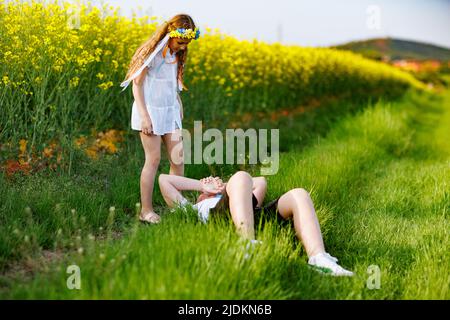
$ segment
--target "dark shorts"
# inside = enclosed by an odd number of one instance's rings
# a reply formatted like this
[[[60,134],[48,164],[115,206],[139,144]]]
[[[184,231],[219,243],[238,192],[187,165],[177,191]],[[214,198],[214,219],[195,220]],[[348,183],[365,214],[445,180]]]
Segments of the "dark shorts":
[[[254,213],[254,218],[255,224],[259,223],[260,219],[269,220],[275,217],[276,217],[277,221],[280,222],[285,222],[286,220],[280,214],[278,210],[278,202],[280,198],[281,197],[279,197],[260,207],[257,206],[257,198],[252,194],[253,207]]]
[[[278,209],[278,205],[279,197],[271,201],[267,204],[261,207],[257,207],[258,201],[254,194],[252,194],[252,199],[254,215],[254,219],[255,225],[258,225],[261,218],[268,220],[276,216],[277,222],[283,222],[288,221],[282,217],[279,213]],[[229,211],[229,198],[227,192],[225,191],[222,197],[214,208],[211,209],[210,212],[213,215],[219,214]]]

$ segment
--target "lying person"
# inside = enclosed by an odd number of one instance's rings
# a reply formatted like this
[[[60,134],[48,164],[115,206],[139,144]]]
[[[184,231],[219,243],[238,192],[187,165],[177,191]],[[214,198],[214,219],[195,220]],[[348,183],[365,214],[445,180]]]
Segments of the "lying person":
[[[221,179],[209,177],[199,180],[174,175],[160,174],[159,179],[159,185],[163,196],[169,207],[183,206],[190,203],[183,196],[180,191],[200,191],[201,194],[193,208],[197,210],[202,221],[207,222],[210,213],[230,211],[232,219],[239,233],[245,238],[255,241],[254,221],[258,219],[262,212],[266,215],[276,215],[278,220],[283,220],[293,219],[296,235],[303,244],[309,259],[308,264],[318,271],[335,276],[353,276],[352,272],[344,269],[337,264],[337,259],[326,253],[319,224],[309,192],[301,188],[292,189],[266,205],[262,206],[267,188],[267,183],[265,177],[258,177],[252,178],[247,172],[239,171],[232,176],[227,183],[223,183]]]

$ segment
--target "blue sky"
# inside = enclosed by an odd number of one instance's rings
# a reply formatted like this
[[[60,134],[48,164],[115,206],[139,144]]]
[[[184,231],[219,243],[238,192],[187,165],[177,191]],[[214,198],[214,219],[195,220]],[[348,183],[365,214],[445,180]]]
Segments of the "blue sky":
[[[131,0],[118,0],[100,1],[92,0],[93,4],[107,3],[111,5],[121,7],[121,14],[130,17],[133,11],[139,16],[147,14],[167,19],[178,13],[186,13],[191,15],[200,28],[208,27],[217,28],[240,39],[257,39],[271,43],[277,41],[286,44],[294,44],[304,46],[326,46],[375,37],[389,37],[426,42],[450,48],[450,0],[381,0],[377,1],[363,0],[319,0],[315,1],[295,0],[209,0],[149,0],[145,1]]]

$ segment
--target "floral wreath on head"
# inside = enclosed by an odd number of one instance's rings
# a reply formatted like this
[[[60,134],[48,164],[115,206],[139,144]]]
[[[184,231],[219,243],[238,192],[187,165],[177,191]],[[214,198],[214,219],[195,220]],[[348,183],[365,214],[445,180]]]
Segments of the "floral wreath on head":
[[[175,37],[188,39],[192,39],[196,40],[199,38],[200,34],[200,30],[196,27],[194,30],[190,29],[180,28],[176,28],[178,29],[169,32],[169,37],[171,38]]]
[[[177,37],[197,40],[199,38],[200,32],[197,26],[194,30],[190,29],[179,28],[175,30],[166,33],[166,35],[160,41],[153,51],[146,59],[139,69],[133,73],[130,77],[121,83],[120,86],[123,87],[122,92],[126,89],[133,79],[134,79],[143,71],[145,67],[149,65],[151,61],[155,58],[156,54],[162,49],[164,53],[167,49],[167,43],[170,38]],[[180,91],[185,88],[181,81],[178,79],[178,88]],[[175,61],[179,61],[177,55]],[[166,20],[165,23],[169,23]]]

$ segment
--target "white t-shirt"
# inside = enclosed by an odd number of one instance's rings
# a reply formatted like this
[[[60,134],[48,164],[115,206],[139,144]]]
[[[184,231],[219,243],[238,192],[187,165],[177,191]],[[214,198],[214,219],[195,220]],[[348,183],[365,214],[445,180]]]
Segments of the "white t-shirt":
[[[199,217],[202,221],[202,222],[206,223],[209,217],[209,213],[210,209],[215,207],[220,200],[222,196],[221,194],[218,194],[214,197],[205,199],[193,205],[193,208],[197,210],[198,212]]]
[[[167,47],[165,59],[162,55],[163,49],[158,52],[148,65],[149,69],[143,83],[144,98],[146,107],[152,122],[153,129],[153,133],[157,135],[161,135],[172,132],[177,128],[182,129],[182,125],[180,111],[180,103],[177,98],[179,90],[179,85],[177,81],[177,70],[178,62],[172,63],[176,61],[176,53],[171,54]],[[141,116],[135,99],[132,106],[131,123],[132,130],[141,130]]]

